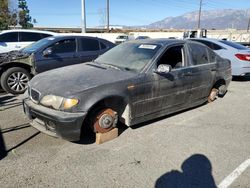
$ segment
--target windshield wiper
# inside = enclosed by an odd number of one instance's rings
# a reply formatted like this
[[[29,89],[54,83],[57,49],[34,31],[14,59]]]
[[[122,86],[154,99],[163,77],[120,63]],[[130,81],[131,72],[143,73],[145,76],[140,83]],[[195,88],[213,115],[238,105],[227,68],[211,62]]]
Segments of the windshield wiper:
[[[119,70],[122,70],[120,67],[110,64],[103,63],[101,64],[107,67]]]

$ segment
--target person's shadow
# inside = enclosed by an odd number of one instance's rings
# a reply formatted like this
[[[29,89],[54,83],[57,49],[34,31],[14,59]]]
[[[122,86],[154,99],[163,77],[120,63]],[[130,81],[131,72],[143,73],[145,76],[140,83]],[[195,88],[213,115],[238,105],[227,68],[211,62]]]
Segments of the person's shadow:
[[[159,178],[157,180],[155,184],[155,188],[217,188],[217,187],[213,178],[212,173],[212,166],[208,158],[205,156],[201,154],[195,154],[190,157],[184,161],[181,167],[182,171],[174,170],[171,171],[166,173]]]

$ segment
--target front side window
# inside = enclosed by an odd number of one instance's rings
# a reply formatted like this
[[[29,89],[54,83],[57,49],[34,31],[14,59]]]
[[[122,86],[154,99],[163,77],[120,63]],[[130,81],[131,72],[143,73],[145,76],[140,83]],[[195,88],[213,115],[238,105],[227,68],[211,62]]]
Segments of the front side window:
[[[207,48],[201,45],[194,43],[189,43],[189,51],[191,62],[192,65],[196,65],[207,64],[209,63],[208,52]]]
[[[0,42],[18,42],[18,32],[10,32],[12,33],[7,33],[0,35]]]
[[[157,68],[160,64],[164,64],[171,65],[171,67],[174,69],[180,68],[184,66],[184,46],[182,45],[177,45],[179,46],[174,46],[169,48],[162,56],[158,62],[157,64]]]
[[[100,50],[99,43],[99,41],[95,39],[90,39],[86,38],[84,39],[80,39],[80,51],[96,51]]]
[[[56,43],[51,46],[52,52],[53,54],[64,53],[76,52],[76,43],[75,39],[66,39],[58,41]]]

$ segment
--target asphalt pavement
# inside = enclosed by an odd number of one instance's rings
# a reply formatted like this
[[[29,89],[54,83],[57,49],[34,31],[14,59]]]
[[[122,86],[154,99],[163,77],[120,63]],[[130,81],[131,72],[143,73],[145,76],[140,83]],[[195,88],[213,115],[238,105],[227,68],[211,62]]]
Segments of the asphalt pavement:
[[[132,187],[140,188],[163,187],[200,187],[205,188],[220,187],[241,187],[246,188],[250,187],[250,79],[237,79],[231,82],[227,93],[223,98],[219,98],[211,104],[206,104],[183,112],[168,116],[133,127],[125,129],[118,138],[100,145],[95,144],[92,138],[87,138],[78,143],[74,143],[48,136],[31,127],[22,110],[21,96],[16,97],[5,93],[0,93],[0,187],[89,187],[93,188]]]

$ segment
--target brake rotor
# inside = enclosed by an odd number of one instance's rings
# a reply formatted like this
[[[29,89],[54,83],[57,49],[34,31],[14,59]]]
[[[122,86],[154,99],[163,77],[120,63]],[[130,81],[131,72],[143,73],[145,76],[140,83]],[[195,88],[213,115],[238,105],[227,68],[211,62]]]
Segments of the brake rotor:
[[[109,109],[104,109],[100,111],[94,119],[94,131],[97,133],[104,133],[108,132],[114,128],[115,127],[116,127],[118,121],[118,117],[117,112],[113,111],[112,109],[108,108]]]

